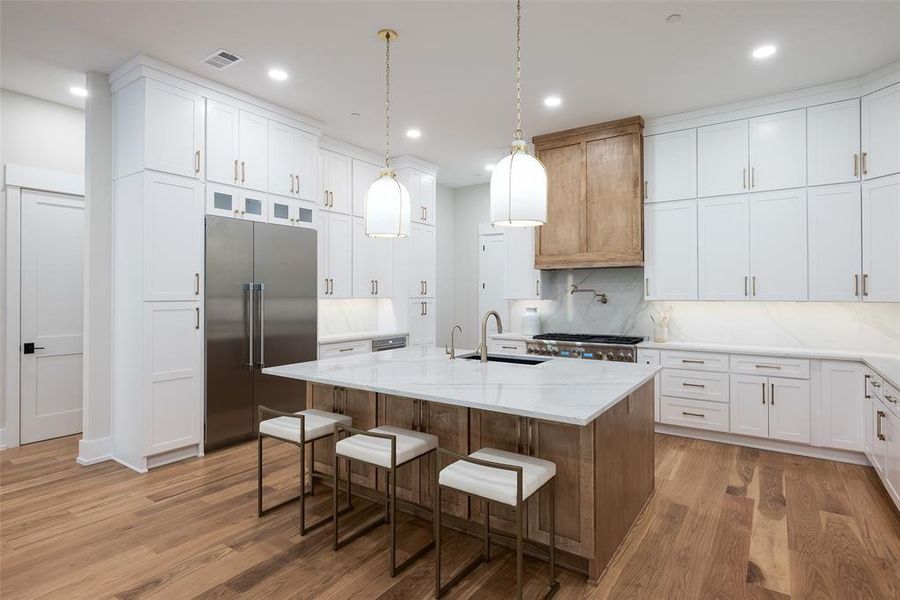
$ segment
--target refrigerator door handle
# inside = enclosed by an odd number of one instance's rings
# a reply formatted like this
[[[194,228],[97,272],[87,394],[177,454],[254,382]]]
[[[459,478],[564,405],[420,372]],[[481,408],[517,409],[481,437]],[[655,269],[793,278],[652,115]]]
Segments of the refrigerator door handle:
[[[244,292],[247,292],[247,315],[246,317],[249,329],[248,344],[248,362],[244,365],[252,370],[254,365],[253,356],[253,339],[254,335],[253,320],[253,295],[254,283],[248,283],[243,285]]]
[[[259,324],[260,346],[260,355],[258,365],[260,369],[265,368],[265,288],[264,283],[258,283],[256,286],[259,293]]]

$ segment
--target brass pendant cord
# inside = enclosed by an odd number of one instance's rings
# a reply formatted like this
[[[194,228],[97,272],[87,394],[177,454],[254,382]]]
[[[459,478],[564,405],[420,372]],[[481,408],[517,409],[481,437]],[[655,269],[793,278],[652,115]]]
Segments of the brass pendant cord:
[[[520,76],[521,72],[520,63],[520,49],[521,9],[521,0],[516,0],[516,51],[515,55],[516,67],[516,121],[515,140],[522,140],[523,136],[521,114],[521,85]]]
[[[390,146],[390,49],[391,33],[386,31],[385,35],[386,47],[385,60],[386,64],[385,73],[385,120],[386,128],[385,165],[385,169],[390,168],[389,162]]]

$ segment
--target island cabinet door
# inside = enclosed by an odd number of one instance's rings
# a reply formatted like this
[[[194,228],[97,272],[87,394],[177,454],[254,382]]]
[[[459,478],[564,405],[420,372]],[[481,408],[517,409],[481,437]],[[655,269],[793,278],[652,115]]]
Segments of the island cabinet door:
[[[470,410],[469,451],[473,452],[485,447],[520,453],[525,453],[525,418],[511,415],[473,409]],[[491,528],[508,533],[515,533],[515,512],[510,508],[494,503],[491,507]],[[471,519],[476,522],[483,522],[484,508],[484,500],[473,498],[471,502]],[[522,523],[527,523],[528,504],[526,505]]]
[[[419,426],[420,400],[380,394],[378,395],[377,418],[378,426],[388,425],[417,431]],[[398,468],[396,489],[398,499],[414,503],[421,503],[420,487],[421,483],[420,464],[431,458],[414,460]],[[385,491],[386,475],[384,471],[378,470],[378,490]]]
[[[337,412],[338,408],[337,396],[338,390],[335,386],[307,383],[307,407],[330,412]],[[313,467],[316,472],[332,474],[333,440],[329,437],[313,442],[313,456],[307,460],[313,460]]]
[[[557,548],[580,556],[592,557],[594,548],[594,493],[593,428],[529,419],[527,441],[530,455],[553,462],[556,466],[555,489],[556,542]],[[528,538],[541,543],[549,543],[550,514],[549,509],[549,497],[550,491],[548,485],[529,503],[528,522]]]
[[[358,429],[367,430],[376,427],[376,395],[367,391],[347,388],[340,388],[338,395],[338,413],[352,417],[352,426]],[[351,467],[353,484],[372,489],[376,489],[376,468],[353,460]],[[331,438],[327,438],[328,444],[332,443]]]
[[[438,436],[440,447],[464,455],[469,453],[469,417],[467,408],[431,402],[420,401],[422,431]],[[469,496],[446,489],[442,494],[442,512],[468,519],[469,513]],[[422,503],[433,508],[434,482],[435,475],[431,462],[427,461],[420,464]],[[455,461],[448,458],[440,458],[439,468],[445,467]]]

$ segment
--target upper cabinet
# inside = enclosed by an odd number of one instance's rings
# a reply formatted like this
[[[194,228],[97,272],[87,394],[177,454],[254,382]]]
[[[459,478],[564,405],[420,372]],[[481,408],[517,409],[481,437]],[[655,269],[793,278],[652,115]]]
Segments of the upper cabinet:
[[[261,191],[266,191],[268,183],[268,120],[257,115],[241,110],[239,117],[239,134],[240,186]]]
[[[320,205],[323,209],[349,215],[352,210],[351,192],[352,182],[352,175],[351,158],[325,149],[319,153],[320,182],[321,181]]]
[[[272,166],[270,162],[269,139],[270,123],[268,119],[214,100],[207,100],[206,142],[209,149],[206,159],[206,180],[232,185],[261,192],[269,191],[269,174]],[[284,178],[285,190],[290,188],[285,174]],[[276,182],[281,183],[280,172]],[[284,158],[280,152],[275,157]],[[272,193],[283,193],[281,189]]]
[[[861,208],[859,183],[809,188],[808,195],[809,300],[829,301],[858,301],[861,294]]]
[[[861,103],[862,121],[862,174],[864,179],[870,179],[900,172],[900,84],[896,84],[862,97]]]
[[[436,267],[435,258],[435,232],[434,228],[415,223],[410,226],[409,245],[409,298],[433,298],[435,294]]]
[[[412,222],[430,225],[436,225],[436,182],[434,176],[419,171],[411,168],[402,168],[397,170],[397,177],[406,187],[410,196],[411,212],[410,217]]]
[[[548,171],[548,207],[546,224],[538,229],[536,244],[536,267],[543,269],[637,266],[643,264],[642,223],[642,117],[632,118],[538,136],[534,140],[536,154]]]
[[[114,179],[146,169],[195,178],[203,178],[205,105],[204,98],[196,94],[150,79],[140,79],[117,91],[114,97]]]
[[[698,200],[698,272],[700,300],[745,300],[749,298],[750,243],[749,238],[749,197],[745,194]]]
[[[752,118],[749,122],[750,142],[750,165],[749,184],[751,191],[763,191],[794,188],[806,186],[806,108]]]
[[[352,294],[352,258],[353,226],[352,217],[340,213],[323,211],[319,213],[318,242],[318,259],[320,291],[320,298],[350,298]]]
[[[888,177],[864,182],[862,186],[862,250],[863,270],[862,294],[864,301],[881,302],[900,302],[900,175],[893,175]]]
[[[365,219],[358,217],[353,218],[352,287],[352,297],[362,299],[384,297],[390,297],[392,292],[393,238],[376,238],[365,236]]]
[[[304,200],[313,201],[317,198],[316,190],[318,189],[317,146],[316,138],[297,129],[281,123],[269,121],[268,128],[268,193],[299,198]]]
[[[365,217],[365,197],[369,187],[380,175],[381,167],[377,165],[356,159],[352,160],[352,214],[356,217]]]
[[[698,196],[705,197],[741,193],[749,190],[749,160],[748,121],[740,120],[697,128],[697,176]]]
[[[697,200],[684,200],[671,202],[647,204],[644,208],[644,218],[646,231],[645,298],[649,300],[661,299],[678,300],[696,300],[698,296],[697,259]]]
[[[807,277],[807,204],[806,189],[796,189],[779,192],[766,192],[750,195],[750,263],[751,269],[750,296],[757,300],[806,300],[808,296]]]
[[[686,130],[644,137],[644,202],[655,202],[693,198],[697,196],[697,129]]]
[[[808,182],[810,186],[833,184],[858,181],[860,176],[860,101],[855,99],[807,108],[807,162]]]
[[[541,299],[541,271],[534,269],[534,228],[527,227],[523,228],[511,227],[504,231],[506,251],[506,264],[503,283],[505,299]]]

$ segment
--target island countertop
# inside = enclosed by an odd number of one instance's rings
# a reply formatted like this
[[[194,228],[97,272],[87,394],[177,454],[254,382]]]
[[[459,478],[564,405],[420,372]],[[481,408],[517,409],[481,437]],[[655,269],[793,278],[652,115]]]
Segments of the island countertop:
[[[266,374],[330,385],[366,390],[374,392],[583,426],[588,424],[655,376],[660,367],[631,363],[556,358],[536,365],[511,364],[458,358],[450,361],[443,349],[433,347],[412,347],[401,349],[264,368]]]

